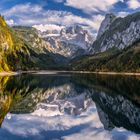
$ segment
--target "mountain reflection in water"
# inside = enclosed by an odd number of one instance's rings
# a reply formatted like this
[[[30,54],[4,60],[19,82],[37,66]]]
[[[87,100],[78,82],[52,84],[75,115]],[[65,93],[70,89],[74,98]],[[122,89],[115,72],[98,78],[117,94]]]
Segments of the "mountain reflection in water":
[[[116,140],[123,139],[129,139],[139,140],[140,138],[140,77],[126,76],[107,76],[103,75],[81,74],[65,74],[49,75],[25,74],[23,75],[7,77],[0,77],[0,122],[1,126],[0,133],[0,140],[4,138],[4,140],[19,140],[25,139],[30,140],[35,139],[39,140],[60,139],[75,139],[77,138],[91,140],[95,139],[106,140],[112,139]]]

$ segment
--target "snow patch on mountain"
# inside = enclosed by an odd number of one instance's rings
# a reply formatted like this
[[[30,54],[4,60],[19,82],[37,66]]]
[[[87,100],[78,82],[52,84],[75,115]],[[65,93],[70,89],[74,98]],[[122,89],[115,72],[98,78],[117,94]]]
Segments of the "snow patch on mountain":
[[[69,98],[62,100],[57,99],[53,101],[47,103],[45,102],[40,103],[37,105],[37,109],[32,113],[32,115],[43,116],[54,116],[67,114],[72,115],[79,115],[86,110],[87,110],[88,107],[92,105],[92,100],[90,99],[86,99],[85,95],[83,94],[81,95],[80,95],[76,97]]]
[[[40,26],[34,25],[36,26],[32,26],[37,29],[40,37],[44,39],[46,42],[50,43],[50,47],[52,52],[55,53],[57,53],[66,57],[73,58],[73,57],[85,54],[87,54],[90,52],[92,44],[94,40],[94,38],[85,28],[84,30],[81,26],[75,25],[77,26],[66,27],[54,25],[55,26],[50,25],[49,26],[45,25],[43,29],[43,25],[38,25]]]

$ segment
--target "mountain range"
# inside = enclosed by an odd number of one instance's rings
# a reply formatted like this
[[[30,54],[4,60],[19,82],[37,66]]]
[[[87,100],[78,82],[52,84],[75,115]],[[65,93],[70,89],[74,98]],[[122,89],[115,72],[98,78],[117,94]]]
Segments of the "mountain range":
[[[48,70],[52,69],[67,70],[105,71],[109,71],[140,72],[140,12],[138,12],[127,16],[123,18],[117,17],[113,14],[107,14],[105,18],[101,24],[96,39],[85,29],[77,25],[69,27],[63,27],[58,30],[57,29],[45,30],[41,31],[37,27],[29,27],[19,26],[9,27],[2,16],[0,16],[0,71],[7,71],[30,70],[37,70],[41,69]]]
[[[94,42],[92,46],[92,51],[90,55],[87,55],[76,60],[76,61],[72,62],[72,66],[75,70],[79,70],[100,71],[114,71],[135,72],[139,72],[140,70],[140,23],[140,12],[138,12],[123,18],[117,17],[115,15],[111,14],[107,14],[105,18],[101,24],[101,26],[98,33],[97,38]]]
[[[78,56],[86,54],[89,54],[94,39],[90,33],[88,31],[77,25],[69,27],[64,27],[60,30],[52,29],[53,30],[48,30],[41,32],[42,31],[37,31],[39,32],[39,36],[43,39],[48,43],[49,43],[50,49],[51,52],[56,53],[57,53],[70,59],[71,59]]]

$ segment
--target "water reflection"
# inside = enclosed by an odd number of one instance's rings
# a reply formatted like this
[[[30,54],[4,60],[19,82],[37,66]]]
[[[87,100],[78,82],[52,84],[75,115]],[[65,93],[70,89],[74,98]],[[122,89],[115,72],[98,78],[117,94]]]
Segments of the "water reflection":
[[[0,131],[0,139],[5,138],[6,140],[23,139],[30,139],[28,140],[37,139],[41,140],[48,139],[74,139],[78,138],[85,139],[116,139],[139,139],[140,129],[140,82],[140,77],[135,77],[129,76],[125,77],[121,76],[108,76],[102,75],[80,74],[66,74],[48,75],[24,74],[24,75],[9,77],[0,77],[0,124],[2,125]]]

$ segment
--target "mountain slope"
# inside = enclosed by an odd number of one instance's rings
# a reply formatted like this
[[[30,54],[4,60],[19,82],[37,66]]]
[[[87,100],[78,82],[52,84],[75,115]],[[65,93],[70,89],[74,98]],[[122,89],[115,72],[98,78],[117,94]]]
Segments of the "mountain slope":
[[[15,32],[8,27],[3,17],[0,16],[0,71],[6,71],[18,69],[23,69],[27,67],[30,68],[33,64],[33,63],[30,59],[30,54],[28,49],[27,48],[27,44],[15,34]],[[26,62],[26,67],[25,65]],[[26,57],[26,61],[25,59]]]
[[[134,44],[130,47],[127,48],[122,51],[121,51],[115,49],[111,49],[107,51],[101,53],[95,54],[97,55],[86,56],[81,59],[79,59],[71,64],[74,70],[79,70],[96,71],[111,71],[122,72],[120,71],[127,72],[140,72],[140,40],[138,43]]]
[[[17,34],[25,41],[29,44],[30,47],[29,47],[32,59],[34,62],[36,67],[38,68],[45,69],[49,69],[54,68],[56,69],[62,66],[63,67],[67,61],[68,60],[64,57],[56,53],[51,52],[50,48],[50,44],[41,38],[40,38],[36,29],[31,27],[19,26],[14,26],[13,28],[16,33]]]
[[[74,70],[82,70],[99,71],[112,71],[121,72],[119,71],[128,72],[140,72],[140,41],[138,41],[138,42],[127,48],[122,51],[117,51],[112,49],[105,52],[96,54],[97,55],[86,56],[81,59],[77,60],[78,61],[73,62],[72,66]]]

